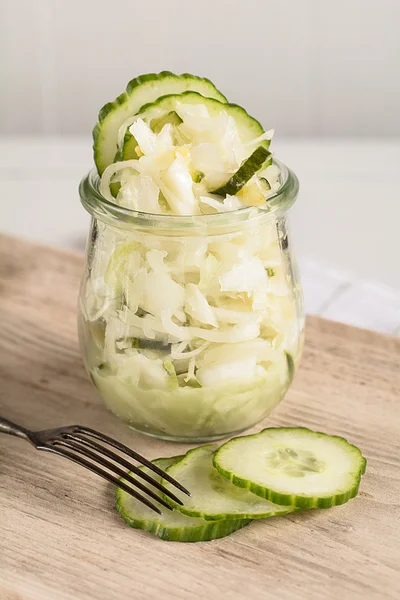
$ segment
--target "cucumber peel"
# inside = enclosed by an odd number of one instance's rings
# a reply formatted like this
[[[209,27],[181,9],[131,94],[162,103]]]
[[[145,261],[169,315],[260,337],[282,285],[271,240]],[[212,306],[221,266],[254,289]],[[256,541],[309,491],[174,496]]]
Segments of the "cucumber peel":
[[[224,444],[215,454],[213,463],[219,474],[234,484],[274,503],[300,508],[328,508],[345,503],[357,495],[361,477],[365,471],[366,461],[358,448],[339,436],[332,436],[305,428],[268,428],[257,434],[235,438]]]
[[[260,498],[248,491],[236,487],[225,478],[221,476],[213,466],[213,456],[218,447],[214,444],[191,449],[180,461],[167,468],[167,473],[177,480],[191,492],[191,498],[185,498],[183,507],[168,498],[168,502],[182,513],[192,517],[201,517],[207,520],[260,519],[292,512],[296,509],[290,506],[281,506],[264,499]],[[171,485],[163,479],[162,483],[166,488],[171,489]]]
[[[140,157],[137,151],[138,145],[136,138],[128,131],[124,135],[123,145],[121,149],[117,153],[115,157],[114,162],[141,158]]]
[[[128,84],[125,91],[114,100],[102,107],[99,113],[97,122],[93,130],[93,146],[95,163],[100,176],[107,166],[113,163],[118,150],[117,145],[119,129],[127,119],[137,114],[142,106],[149,103],[166,94],[179,94],[188,90],[193,90],[206,97],[214,97],[222,103],[227,101],[224,95],[218,91],[210,80],[189,74],[177,75],[168,71],[164,71],[157,74],[153,73],[142,75],[131,80]]]
[[[190,518],[177,511],[170,512],[165,510],[163,515],[159,515],[132,497],[120,488],[118,488],[116,508],[127,525],[133,528],[146,531],[166,541],[190,542],[207,541],[224,537],[243,527],[248,524],[250,520],[231,520],[209,521],[199,518]],[[163,470],[181,460],[182,456],[158,459],[151,461]],[[158,481],[162,480],[147,468],[140,467]],[[132,477],[136,476],[131,472]]]
[[[211,190],[211,193],[224,197],[237,194],[253,176],[256,172],[260,170],[266,162],[271,156],[271,152],[269,152],[265,146],[259,146],[242,164],[233,176],[223,185],[215,190]]]

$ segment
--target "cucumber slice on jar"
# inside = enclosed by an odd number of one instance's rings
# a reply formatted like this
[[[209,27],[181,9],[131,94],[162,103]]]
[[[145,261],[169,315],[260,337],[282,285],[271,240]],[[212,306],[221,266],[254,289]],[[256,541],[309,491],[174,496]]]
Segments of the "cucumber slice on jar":
[[[252,142],[265,133],[261,124],[255,119],[248,114],[246,110],[235,104],[225,103],[217,98],[205,97],[196,91],[186,91],[182,93],[165,95],[152,102],[141,107],[138,113],[144,120],[151,123],[152,119],[171,112],[175,112],[179,114],[179,105],[202,105],[206,107],[208,112],[211,117],[219,116],[221,112],[225,112],[235,120],[239,135],[242,143]],[[263,139],[260,143],[257,149],[261,148],[268,149],[270,143],[269,139]],[[263,151],[262,153],[264,158],[257,170],[263,166],[267,157]],[[261,152],[257,156],[259,161],[261,157]]]
[[[213,464],[220,474],[234,484],[270,501],[299,508],[327,508],[345,503],[357,495],[361,477],[365,470],[366,462],[359,449],[341,437],[328,435],[305,428],[268,428],[257,434],[235,438],[221,446],[214,456]]]
[[[175,510],[171,512],[164,510],[162,515],[158,515],[118,487],[116,508],[127,525],[133,528],[146,531],[166,541],[193,542],[214,540],[228,535],[248,524],[251,520],[230,520],[208,521],[201,518],[191,518]],[[182,456],[156,459],[152,462],[163,470],[181,460]],[[162,480],[152,472],[144,467],[139,467],[158,481]]]
[[[156,74],[145,74],[131,80],[128,84],[125,91],[113,101],[102,107],[99,113],[97,122],[93,130],[94,152],[94,159],[100,176],[107,166],[113,163],[117,152],[118,133],[120,128],[128,118],[135,116],[141,107],[149,102],[153,102],[158,98],[167,94],[179,94],[188,90],[192,90],[206,97],[212,97],[223,103],[227,101],[225,96],[219,92],[210,80],[189,74],[177,75],[167,71]]]
[[[168,499],[168,502],[184,514],[193,517],[201,517],[207,520],[260,519],[292,512],[296,509],[289,506],[282,506],[260,498],[248,491],[237,487],[220,475],[213,465],[213,456],[218,447],[213,444],[196,448],[188,452],[183,459],[168,468],[167,473],[178,480],[192,493],[190,498],[185,498],[183,507]],[[162,484],[169,489],[171,485],[163,479]]]

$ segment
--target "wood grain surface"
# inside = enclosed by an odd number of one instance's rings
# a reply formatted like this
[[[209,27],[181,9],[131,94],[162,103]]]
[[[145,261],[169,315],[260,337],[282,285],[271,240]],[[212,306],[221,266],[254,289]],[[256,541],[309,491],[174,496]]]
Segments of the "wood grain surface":
[[[125,526],[113,508],[115,490],[102,480],[72,463],[35,450],[22,440],[4,435],[0,437],[0,600],[107,600],[137,598],[187,600],[198,598],[321,600],[325,599],[396,599],[400,597],[400,339],[309,317],[303,363],[286,398],[263,425],[286,426],[301,425],[344,436],[361,448],[369,461],[358,498],[343,506],[328,510],[315,510],[254,523],[225,539],[197,544],[168,543]],[[75,322],[78,286],[83,264],[81,256],[2,237],[0,241],[0,414],[28,427],[43,428],[76,423],[92,426],[123,441],[150,458],[180,454],[190,446],[159,441],[135,434],[105,409],[85,374],[79,355]]]

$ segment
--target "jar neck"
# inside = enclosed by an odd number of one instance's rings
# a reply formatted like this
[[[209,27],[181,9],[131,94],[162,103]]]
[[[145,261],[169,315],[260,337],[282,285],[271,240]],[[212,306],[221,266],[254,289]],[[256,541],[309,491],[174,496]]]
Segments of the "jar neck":
[[[246,207],[233,211],[208,215],[192,216],[182,216],[144,213],[123,207],[106,199],[99,191],[100,178],[95,170],[90,171],[82,180],[79,187],[80,198],[83,206],[94,218],[114,227],[129,230],[136,230],[152,231],[156,228],[168,235],[178,234],[191,236],[196,235],[229,233],[270,220],[275,221],[282,217],[294,203],[297,197],[299,189],[299,183],[295,174],[281,162],[273,161],[281,170],[282,183],[278,191],[261,207]]]

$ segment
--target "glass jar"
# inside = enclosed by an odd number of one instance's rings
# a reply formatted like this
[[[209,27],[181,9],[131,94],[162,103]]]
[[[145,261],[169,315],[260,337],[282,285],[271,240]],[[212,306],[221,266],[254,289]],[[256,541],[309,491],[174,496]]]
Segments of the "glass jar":
[[[282,399],[290,385],[301,356],[304,320],[301,285],[288,234],[286,213],[298,194],[298,179],[288,168],[278,162],[281,172],[281,187],[263,208],[250,207],[219,214],[186,217],[140,213],[111,203],[99,193],[99,177],[93,171],[80,183],[81,202],[92,216],[87,248],[85,271],[80,291],[79,336],[82,354],[91,379],[108,408],[135,430],[163,439],[193,442],[215,440],[247,429],[265,418]]]

